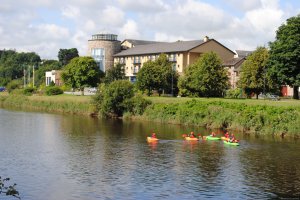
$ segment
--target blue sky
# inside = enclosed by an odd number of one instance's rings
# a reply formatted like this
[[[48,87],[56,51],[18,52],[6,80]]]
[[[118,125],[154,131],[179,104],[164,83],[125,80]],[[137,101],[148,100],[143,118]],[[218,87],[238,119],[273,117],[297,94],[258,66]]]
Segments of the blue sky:
[[[124,40],[124,38],[165,41],[188,40],[202,39],[206,35],[217,40],[232,50],[240,49],[253,50],[258,46],[267,46],[269,41],[273,41],[278,27],[290,17],[300,14],[300,0],[184,0],[144,0],[140,1],[134,0],[59,0],[1,0],[0,9],[0,49],[15,49],[19,51],[33,51],[39,54],[44,59],[57,59],[57,54],[60,48],[77,48],[82,56],[87,55],[87,40],[91,38],[92,34],[103,32],[113,33],[118,35],[119,40]]]

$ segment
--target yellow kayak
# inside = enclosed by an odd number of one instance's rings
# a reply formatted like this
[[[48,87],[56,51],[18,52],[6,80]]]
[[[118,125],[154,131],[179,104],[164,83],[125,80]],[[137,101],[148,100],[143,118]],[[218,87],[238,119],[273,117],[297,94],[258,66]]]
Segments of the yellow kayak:
[[[195,137],[193,138],[189,137],[185,137],[184,139],[190,141],[198,141],[199,139]]]
[[[225,137],[221,137],[221,140],[225,141],[229,141],[230,139]]]
[[[149,137],[147,137],[147,141],[150,142],[156,142],[160,139]]]

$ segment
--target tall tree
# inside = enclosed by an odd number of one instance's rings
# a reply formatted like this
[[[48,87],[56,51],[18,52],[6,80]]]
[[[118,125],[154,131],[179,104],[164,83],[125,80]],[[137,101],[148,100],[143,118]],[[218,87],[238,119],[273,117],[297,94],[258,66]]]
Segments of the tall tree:
[[[287,19],[285,24],[281,25],[278,29],[276,33],[276,40],[270,43],[270,73],[275,77],[276,77],[279,84],[285,85],[285,84],[293,87],[294,92],[293,99],[299,99],[298,91],[300,84],[300,15]]]
[[[263,92],[265,88],[270,88],[270,79],[267,73],[266,74],[269,55],[268,50],[264,47],[258,47],[251,55],[247,57],[247,60],[242,64],[241,71],[240,79],[238,82],[239,87],[243,88],[249,98],[252,93],[256,94],[256,98],[258,98],[258,95],[262,92]]]
[[[165,54],[161,54],[155,61],[147,61],[140,70],[137,75],[137,88],[142,91],[148,91],[147,95],[148,93],[149,97],[153,89],[154,90],[158,90],[158,91],[160,95],[162,91],[171,92],[172,88],[172,84],[171,83],[173,79],[173,86],[177,86],[176,85],[178,79],[178,75],[176,71],[172,70],[172,62],[170,62]]]
[[[96,63],[92,57],[78,57],[73,59],[72,59],[70,63],[64,67],[62,74],[62,78],[65,83],[73,88],[79,88],[82,93],[83,96],[84,94],[84,87],[95,87],[100,81],[101,76],[103,76],[103,71],[102,74]]]
[[[116,80],[122,80],[126,79],[125,73],[124,64],[117,63],[115,66],[107,70],[105,74],[104,83],[107,84],[108,84]]]
[[[62,65],[63,66],[67,65],[73,58],[78,57],[79,57],[78,50],[76,48],[72,48],[70,49],[60,49],[58,53],[58,57],[59,61]]]
[[[188,67],[185,72],[185,75],[180,78],[178,83],[181,95],[186,96],[211,97],[220,97],[224,95],[226,90],[229,86],[229,82],[227,74],[227,70],[222,66],[222,61],[215,52],[209,52],[204,54],[194,63],[189,66]]]

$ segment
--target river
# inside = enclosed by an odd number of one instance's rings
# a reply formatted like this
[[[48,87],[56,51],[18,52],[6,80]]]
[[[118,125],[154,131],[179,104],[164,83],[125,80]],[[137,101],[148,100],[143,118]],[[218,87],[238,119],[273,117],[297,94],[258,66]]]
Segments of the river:
[[[97,119],[84,116],[66,115],[32,112],[24,112],[0,109],[0,177],[11,177],[11,183],[17,183],[17,189],[20,193],[22,200],[67,200],[122,199],[126,200],[137,199],[151,200],[156,199],[241,199],[300,198],[300,141],[268,137],[258,137],[236,134],[242,141],[239,147],[225,145],[220,141],[207,141],[193,142],[183,141],[181,135],[190,131],[207,135],[209,131],[202,128],[145,122]],[[161,140],[157,143],[147,143],[146,138],[153,130]],[[0,199],[15,199],[8,197],[0,194]]]

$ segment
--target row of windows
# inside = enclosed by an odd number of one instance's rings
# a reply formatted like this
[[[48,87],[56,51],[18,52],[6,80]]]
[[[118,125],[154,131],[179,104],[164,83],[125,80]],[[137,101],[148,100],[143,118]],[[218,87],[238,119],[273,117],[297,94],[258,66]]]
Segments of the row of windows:
[[[141,59],[144,59],[144,56],[133,56],[135,57],[131,57],[132,61],[132,63],[141,63]],[[176,54],[169,54],[168,56],[167,54],[169,61],[174,62],[178,61],[177,60]],[[149,55],[148,57],[147,55],[147,59],[152,61],[156,60],[159,56],[160,55]],[[126,58],[122,57],[118,59],[119,63],[124,64],[125,64],[125,59]],[[129,58],[130,57],[126,57],[127,61]],[[179,54],[178,55],[179,57]]]

